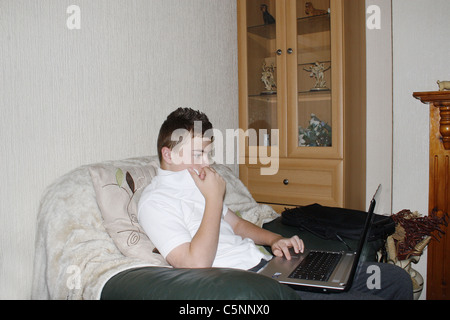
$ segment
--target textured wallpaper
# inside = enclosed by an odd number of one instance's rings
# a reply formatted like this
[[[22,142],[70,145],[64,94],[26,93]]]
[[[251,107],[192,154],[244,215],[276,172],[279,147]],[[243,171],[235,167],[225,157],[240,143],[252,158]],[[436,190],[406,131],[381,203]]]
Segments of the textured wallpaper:
[[[178,107],[192,107],[206,112],[216,128],[222,130],[238,127],[238,104],[236,4],[234,0],[111,0],[81,1],[48,0],[34,1],[6,0],[0,2],[0,97],[2,113],[0,119],[0,157],[2,166],[0,196],[0,299],[29,298],[34,250],[35,221],[41,195],[45,188],[59,176],[80,165],[106,160],[156,154],[156,136],[160,125],[169,112]]]

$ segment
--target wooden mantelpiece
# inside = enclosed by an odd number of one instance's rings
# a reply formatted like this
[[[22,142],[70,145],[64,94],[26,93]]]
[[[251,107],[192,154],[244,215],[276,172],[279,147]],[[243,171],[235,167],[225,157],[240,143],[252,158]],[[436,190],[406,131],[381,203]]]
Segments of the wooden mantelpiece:
[[[439,131],[441,135],[441,137],[445,150],[450,150],[450,91],[434,91],[430,92],[416,92],[412,95],[424,103],[428,103],[439,109],[440,119],[440,127]]]
[[[413,96],[426,104],[430,105],[430,133],[429,176],[429,214],[437,214],[450,213],[450,91],[439,91],[437,92],[415,92]],[[427,299],[437,300],[450,299],[450,229],[447,227],[442,230],[447,233],[438,241],[431,241],[428,247],[427,274]]]

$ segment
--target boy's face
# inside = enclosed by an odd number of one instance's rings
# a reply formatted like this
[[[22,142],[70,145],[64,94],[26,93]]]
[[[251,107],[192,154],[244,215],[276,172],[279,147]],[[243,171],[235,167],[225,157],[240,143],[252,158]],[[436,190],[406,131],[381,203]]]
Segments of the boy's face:
[[[198,171],[202,168],[210,165],[211,161],[212,141],[208,138],[196,136],[194,137],[189,137],[185,139],[171,150],[170,151],[170,159],[164,158],[167,166],[162,169],[167,169],[173,171],[181,171],[190,168],[194,169]]]

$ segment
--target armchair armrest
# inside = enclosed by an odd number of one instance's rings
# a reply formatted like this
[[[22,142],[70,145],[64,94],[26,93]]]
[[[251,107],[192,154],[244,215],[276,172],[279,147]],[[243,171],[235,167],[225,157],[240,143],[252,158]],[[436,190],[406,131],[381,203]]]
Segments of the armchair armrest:
[[[101,296],[102,300],[116,299],[127,300],[244,300],[299,300],[298,296],[293,289],[283,285],[272,279],[252,272],[240,270],[219,268],[191,269],[182,269],[159,267],[144,267],[124,271],[111,278],[104,287]]]

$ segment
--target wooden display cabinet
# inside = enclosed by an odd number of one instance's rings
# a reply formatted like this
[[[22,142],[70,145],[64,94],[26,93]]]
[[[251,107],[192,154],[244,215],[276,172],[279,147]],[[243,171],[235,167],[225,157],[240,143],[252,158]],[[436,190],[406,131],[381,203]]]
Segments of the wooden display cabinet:
[[[257,201],[271,204],[279,211],[286,206],[306,205],[314,202],[332,206],[343,206],[345,197],[344,120],[344,19],[344,3],[351,2],[342,0],[238,0],[239,96],[240,109],[239,113],[240,127],[245,134],[240,141],[245,141],[245,148],[241,148],[240,177]],[[261,168],[269,163],[273,166],[276,157],[278,170],[272,170],[270,174],[263,174]],[[262,16],[265,10],[275,19],[275,23],[267,23]],[[267,85],[271,77],[277,86]]]

